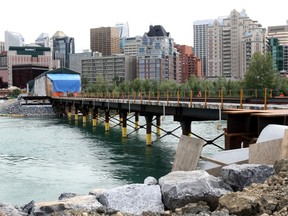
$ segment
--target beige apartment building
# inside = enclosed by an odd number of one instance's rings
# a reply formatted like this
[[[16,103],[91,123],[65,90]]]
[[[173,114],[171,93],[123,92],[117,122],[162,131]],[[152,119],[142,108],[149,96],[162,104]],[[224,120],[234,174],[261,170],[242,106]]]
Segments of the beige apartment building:
[[[284,46],[288,46],[288,21],[287,19],[286,25],[274,26],[269,26],[268,28],[268,32],[267,34],[268,38],[277,38],[279,42],[279,45]]]
[[[119,55],[115,55],[103,57],[93,57],[87,58],[82,60],[82,77],[86,79],[90,83],[96,83],[97,77],[102,76],[111,85],[115,79],[122,81],[131,81],[136,78],[136,57],[120,54]]]
[[[217,18],[212,25],[208,26],[207,55],[208,60],[207,64],[207,77],[217,77],[222,76],[233,79],[241,79],[243,78],[251,59],[252,55],[256,52],[265,52],[265,48],[266,42],[265,38],[266,30],[256,21],[249,18],[244,10],[239,13],[235,10],[233,10],[228,17]]]
[[[103,56],[110,56],[114,54],[120,54],[120,40],[119,31],[117,27],[102,27],[98,28],[94,28],[90,29],[90,48],[92,52],[98,52],[102,53]]]
[[[142,44],[142,40],[141,36],[137,36],[135,37],[129,37],[125,39],[124,48],[124,54],[127,55],[134,56],[138,55],[139,51],[139,48]]]

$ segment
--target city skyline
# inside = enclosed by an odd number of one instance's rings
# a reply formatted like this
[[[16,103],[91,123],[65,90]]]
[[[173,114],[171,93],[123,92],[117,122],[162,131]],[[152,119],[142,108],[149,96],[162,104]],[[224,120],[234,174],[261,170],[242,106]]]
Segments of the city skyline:
[[[244,0],[240,1],[222,0],[217,1],[211,0],[204,0],[196,2],[190,0],[170,1],[159,0],[157,1],[148,0],[134,5],[132,1],[126,0],[119,1],[115,0],[97,2],[92,0],[86,0],[85,2],[62,0],[60,1],[50,0],[49,4],[38,6],[40,1],[32,0],[28,1],[14,0],[3,0],[1,6],[2,10],[0,14],[1,21],[0,28],[0,41],[4,41],[4,33],[6,30],[20,33],[25,39],[26,44],[33,43],[41,33],[48,33],[51,38],[57,30],[63,31],[67,36],[75,38],[75,48],[76,52],[81,52],[82,50],[90,48],[90,29],[93,28],[114,26],[118,23],[125,22],[129,24],[130,37],[139,35],[143,36],[144,33],[149,31],[149,25],[162,25],[168,33],[169,32],[176,43],[193,46],[193,22],[198,20],[213,19],[223,16],[228,16],[233,9],[240,11],[245,9],[247,14],[250,18],[259,22],[265,29],[269,26],[285,25],[288,18],[284,0],[277,0],[273,1],[273,5],[265,3],[260,0]]]

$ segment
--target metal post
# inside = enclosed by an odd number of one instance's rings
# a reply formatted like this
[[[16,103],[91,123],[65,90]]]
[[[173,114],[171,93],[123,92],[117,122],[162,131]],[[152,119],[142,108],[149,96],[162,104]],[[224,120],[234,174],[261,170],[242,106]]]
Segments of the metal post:
[[[182,129],[182,135],[191,136],[191,123],[192,121],[188,119],[189,120],[181,121],[180,120],[180,124]]]
[[[166,93],[167,99],[167,107],[169,104],[169,92],[167,90],[167,95]]]
[[[193,96],[193,92],[194,91],[190,90],[190,109],[192,106],[192,102]]]
[[[139,119],[139,113],[137,112],[135,112],[135,129],[139,129],[140,128]]]
[[[68,104],[68,119],[70,120],[72,115],[71,108],[71,104]]]
[[[205,98],[204,106],[205,110],[207,107],[207,90],[205,88],[204,95],[204,100]]]
[[[109,126],[110,128],[109,121],[109,116],[110,118],[109,113],[109,109],[106,109],[105,112],[105,131],[109,131]]]
[[[267,110],[267,88],[265,88],[264,91],[264,110]]]
[[[146,122],[146,145],[150,145],[148,146],[152,145],[152,123],[153,115],[147,115],[145,116]]]
[[[158,115],[156,117],[156,124],[157,128],[156,133],[159,137],[161,134],[161,129],[160,131],[161,123],[161,118],[160,117],[162,116]]]
[[[75,105],[75,118],[74,116],[75,121],[78,121],[78,107],[79,106]]]
[[[127,112],[126,111],[122,111],[122,138],[126,138],[127,136]]]
[[[243,89],[241,89],[240,92],[240,109],[243,109]]]
[[[83,106],[82,111],[82,121],[84,125],[87,121],[87,107],[85,106]]]
[[[123,123],[123,114],[121,110],[119,112],[119,120],[120,126],[122,129]]]
[[[225,108],[224,107],[224,93],[222,88],[221,90],[221,109]]]
[[[94,126],[94,128],[97,124],[98,109],[99,108],[94,107],[93,109],[92,120],[92,126]]]

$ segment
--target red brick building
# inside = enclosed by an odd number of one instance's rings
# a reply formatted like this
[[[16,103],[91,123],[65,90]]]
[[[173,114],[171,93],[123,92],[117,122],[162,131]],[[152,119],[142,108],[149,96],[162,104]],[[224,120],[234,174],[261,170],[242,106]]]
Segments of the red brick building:
[[[175,49],[176,47],[178,54],[179,52],[179,64],[180,82],[182,83],[189,79],[192,75],[196,75],[195,76],[200,78],[202,73],[201,60],[194,55],[193,52],[192,48],[191,46],[183,45],[178,45],[179,44],[175,45]]]

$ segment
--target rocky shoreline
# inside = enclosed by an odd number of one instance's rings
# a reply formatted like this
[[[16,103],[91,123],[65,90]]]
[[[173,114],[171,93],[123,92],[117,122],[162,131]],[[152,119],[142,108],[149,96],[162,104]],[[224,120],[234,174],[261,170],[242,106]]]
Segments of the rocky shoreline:
[[[25,116],[35,117],[40,116],[55,116],[54,110],[53,110],[52,106],[48,106],[30,105],[21,105],[21,100],[15,99],[11,99],[3,101],[0,104],[0,115],[3,116],[13,116],[15,117],[20,116],[18,117]]]
[[[47,215],[62,216],[104,216],[113,215],[117,216],[144,215],[167,215],[175,216],[179,215],[204,216],[226,216],[231,215],[246,216],[250,215],[261,216],[273,215],[278,216],[283,215],[288,215],[288,159],[278,161],[273,165],[245,164],[239,165],[233,164],[222,168],[220,177],[215,177],[202,170],[188,171],[178,171],[169,173],[158,180],[152,177],[147,177],[142,184],[131,184],[111,189],[96,189],[92,190],[86,194],[64,193],[60,195],[58,200],[49,202],[36,202],[32,201],[22,206],[16,206],[12,204],[4,203],[0,203],[0,216],[43,216]],[[55,116],[52,107],[23,106],[17,99],[6,101],[0,104],[0,115],[9,116],[17,115],[24,116]]]
[[[238,165],[234,164],[223,167],[220,177],[215,177],[202,170],[188,171],[177,171],[169,173],[158,180],[152,177],[147,177],[143,184],[131,184],[107,190],[105,189],[95,189],[91,191],[87,195],[83,195],[71,193],[62,193],[57,201],[35,203],[34,201],[20,207],[14,206],[10,204],[0,203],[0,216],[41,216],[45,215],[64,216],[103,216],[112,215],[119,216],[142,215],[152,215],[156,216],[165,215],[175,216],[180,215],[203,216],[226,216],[230,215],[245,216],[253,215],[260,216],[275,215],[273,216],[288,215],[288,159],[277,161],[274,166],[268,165],[246,164]]]

